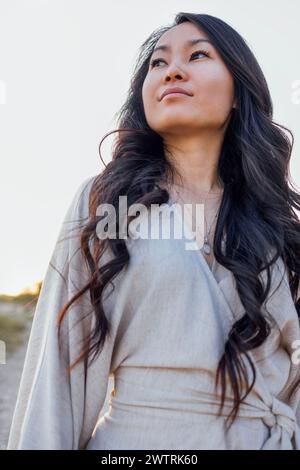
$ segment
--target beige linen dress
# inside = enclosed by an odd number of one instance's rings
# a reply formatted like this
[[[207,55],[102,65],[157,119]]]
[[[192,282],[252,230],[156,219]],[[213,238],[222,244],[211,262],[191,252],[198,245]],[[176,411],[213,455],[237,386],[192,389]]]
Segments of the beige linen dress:
[[[275,321],[272,333],[264,343],[250,353],[256,364],[257,377],[254,389],[241,407],[238,418],[226,435],[224,425],[226,416],[217,416],[221,390],[216,394],[214,387],[216,369],[232,324],[245,313],[237,293],[232,273],[214,261],[211,270],[199,250],[186,250],[185,239],[126,239],[131,258],[128,266],[114,280],[114,291],[110,286],[104,301],[105,312],[111,326],[111,334],[106,340],[103,350],[96,360],[86,371],[83,361],[73,369],[70,378],[65,372],[65,367],[74,361],[81,351],[82,341],[94,324],[91,305],[87,292],[71,307],[63,324],[64,354],[59,357],[56,327],[56,314],[61,307],[88,279],[87,267],[80,253],[78,237],[72,236],[60,241],[80,218],[88,216],[88,196],[94,176],[84,181],[77,190],[65,217],[51,260],[57,270],[49,263],[35,313],[7,449],[109,449],[185,450],[211,449],[300,449],[300,424],[299,388],[289,401],[287,395],[288,390],[299,377],[299,365],[292,363],[293,341],[300,339],[298,315],[292,300],[282,258],[273,267],[272,290],[280,284],[279,288],[268,300],[268,309]],[[108,379],[114,375],[114,388],[110,394],[109,411],[99,418],[107,392]],[[232,400],[229,394],[223,414],[231,410]],[[174,210],[174,225],[180,222],[179,210]],[[107,250],[103,263],[112,256]]]

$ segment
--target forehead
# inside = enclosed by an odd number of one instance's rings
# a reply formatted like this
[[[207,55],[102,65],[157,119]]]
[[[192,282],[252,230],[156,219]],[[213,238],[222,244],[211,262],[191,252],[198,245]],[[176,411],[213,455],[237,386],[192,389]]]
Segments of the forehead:
[[[184,22],[169,29],[168,31],[164,32],[157,42],[156,47],[162,44],[172,45],[172,43],[184,43],[188,39],[197,39],[201,38],[205,39],[209,39],[205,32],[201,28],[190,22]]]

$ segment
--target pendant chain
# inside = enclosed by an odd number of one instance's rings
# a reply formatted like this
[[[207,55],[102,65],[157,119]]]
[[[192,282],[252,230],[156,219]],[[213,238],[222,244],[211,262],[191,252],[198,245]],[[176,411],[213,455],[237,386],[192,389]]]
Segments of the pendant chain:
[[[203,245],[201,249],[205,254],[209,255],[211,252],[211,247],[212,249],[209,239],[210,233],[214,222],[218,214],[219,210],[219,208],[218,208],[212,222],[210,227],[208,231],[207,230],[207,222],[205,217],[205,213],[204,212],[205,226],[205,230],[206,232],[204,236],[204,241]],[[185,203],[185,202],[178,191],[174,188],[180,199]]]

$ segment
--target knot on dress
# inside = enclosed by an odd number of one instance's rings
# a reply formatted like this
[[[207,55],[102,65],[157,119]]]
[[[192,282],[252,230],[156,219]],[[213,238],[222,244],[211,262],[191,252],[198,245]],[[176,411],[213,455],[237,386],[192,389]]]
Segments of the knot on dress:
[[[270,409],[270,413],[263,417],[263,421],[268,427],[272,428],[276,425],[280,426],[280,427],[286,431],[291,440],[293,436],[297,426],[297,422],[296,417],[294,412],[290,406],[274,397],[273,396],[272,403]]]

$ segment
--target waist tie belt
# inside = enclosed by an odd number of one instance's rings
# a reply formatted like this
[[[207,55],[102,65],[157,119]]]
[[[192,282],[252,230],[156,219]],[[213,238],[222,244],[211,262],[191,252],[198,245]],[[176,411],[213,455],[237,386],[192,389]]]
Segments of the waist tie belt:
[[[296,449],[300,450],[300,429],[293,409],[285,403],[274,397],[273,396],[270,410],[266,415],[262,417],[263,422],[270,428],[270,435],[263,445],[262,450],[281,449],[283,450]],[[294,440],[294,448],[292,440]]]
[[[114,408],[126,408],[130,406],[142,406],[146,414],[148,406],[149,416],[156,407],[163,409],[170,412],[178,411],[190,413],[199,413],[217,415],[220,402],[219,397],[210,392],[192,391],[184,385],[171,388],[172,371],[168,370],[155,371],[151,374],[144,374],[142,382],[136,378],[137,373],[133,368],[120,369],[115,377],[115,394],[111,396],[110,403]],[[238,414],[241,418],[258,418],[269,428],[270,432],[268,437],[262,445],[261,450],[276,449],[283,450],[300,449],[300,430],[294,410],[287,404],[274,396],[264,387],[257,387],[256,392],[247,397],[247,402],[241,404]],[[223,417],[232,409],[232,399],[225,400]],[[163,382],[162,388],[154,386],[154,379],[157,375]],[[186,384],[185,376],[183,372],[179,382],[177,375],[177,383]]]

